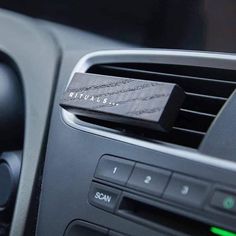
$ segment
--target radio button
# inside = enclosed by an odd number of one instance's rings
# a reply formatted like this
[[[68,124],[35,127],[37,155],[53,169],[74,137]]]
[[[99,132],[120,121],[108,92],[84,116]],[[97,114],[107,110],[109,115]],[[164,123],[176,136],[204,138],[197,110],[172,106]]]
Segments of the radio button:
[[[216,191],[213,196],[211,200],[211,206],[212,206],[219,209],[223,211],[227,211],[227,212],[236,214],[236,195],[229,193],[228,193],[221,191]]]
[[[129,176],[130,176],[133,169],[135,163],[131,161],[126,160],[111,156],[106,155],[104,156],[103,156],[99,162],[95,175],[95,177],[122,185],[125,185],[128,180]]]
[[[157,168],[144,165],[140,164],[136,164],[136,165],[130,178],[127,184],[128,187],[132,188],[151,194],[158,196],[161,196],[168,182],[171,172]]]
[[[89,203],[99,208],[103,209],[107,211],[113,212],[114,211],[120,196],[121,192],[121,191],[117,189],[111,188],[110,187],[95,183],[92,183],[90,188],[89,197]]]
[[[188,205],[194,207],[201,208],[208,194],[210,185],[207,182],[182,175],[174,173],[170,181],[164,194],[164,198],[175,202],[180,203],[183,205]]]

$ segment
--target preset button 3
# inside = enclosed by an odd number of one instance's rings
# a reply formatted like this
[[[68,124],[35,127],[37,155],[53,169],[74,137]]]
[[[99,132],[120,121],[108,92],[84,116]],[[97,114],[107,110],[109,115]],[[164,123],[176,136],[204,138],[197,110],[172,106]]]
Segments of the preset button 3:
[[[207,195],[209,191],[209,183],[206,182],[201,180],[197,180],[193,178],[183,175],[175,173],[172,177],[170,181],[164,194],[164,198],[181,204],[184,205],[188,205],[194,207],[201,208],[205,199],[206,199]]]

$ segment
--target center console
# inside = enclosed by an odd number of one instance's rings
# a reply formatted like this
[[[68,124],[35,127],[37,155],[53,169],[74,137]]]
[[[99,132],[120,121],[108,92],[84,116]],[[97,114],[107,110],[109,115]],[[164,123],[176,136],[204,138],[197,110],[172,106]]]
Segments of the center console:
[[[97,51],[78,57],[77,53],[69,54],[65,59],[59,79],[59,85],[54,105],[44,170],[37,228],[38,235],[159,235],[225,235],[234,235],[236,231],[236,192],[235,136],[231,134],[236,128],[232,121],[234,118],[236,98],[234,90],[236,86],[234,79],[236,59],[233,55],[182,51],[156,50],[130,50]],[[184,91],[186,96],[170,131],[165,132],[123,122],[96,116],[96,112],[87,116],[87,112],[76,112],[77,98],[75,94],[81,87],[73,87],[73,94],[67,102],[73,109],[60,105],[66,90],[77,72],[96,80],[99,74],[102,81],[107,75],[117,82],[119,77],[178,84]],[[106,96],[111,99],[109,91],[105,91]],[[119,88],[111,93],[119,93]],[[68,97],[72,93],[66,93]]]

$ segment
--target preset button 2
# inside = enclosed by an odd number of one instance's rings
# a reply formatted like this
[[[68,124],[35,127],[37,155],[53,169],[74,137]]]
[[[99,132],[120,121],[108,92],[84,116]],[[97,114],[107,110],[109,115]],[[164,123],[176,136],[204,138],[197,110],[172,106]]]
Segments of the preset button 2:
[[[140,164],[136,164],[136,165],[130,178],[127,184],[128,187],[136,189],[140,191],[159,196],[162,194],[168,182],[171,172],[169,171],[163,170],[159,168],[152,167],[145,165]]]

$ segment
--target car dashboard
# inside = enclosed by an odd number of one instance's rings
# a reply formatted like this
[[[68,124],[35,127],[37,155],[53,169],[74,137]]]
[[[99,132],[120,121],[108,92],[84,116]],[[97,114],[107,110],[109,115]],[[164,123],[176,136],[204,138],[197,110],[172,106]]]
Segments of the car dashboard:
[[[32,235],[47,236],[51,235],[80,236],[92,235],[131,236],[151,235],[236,236],[236,125],[235,120],[236,108],[236,56],[234,20],[236,4],[232,1],[190,1],[150,1],[110,2],[104,0],[98,3],[91,1],[21,1],[2,1],[0,13],[0,212],[0,236]]]

